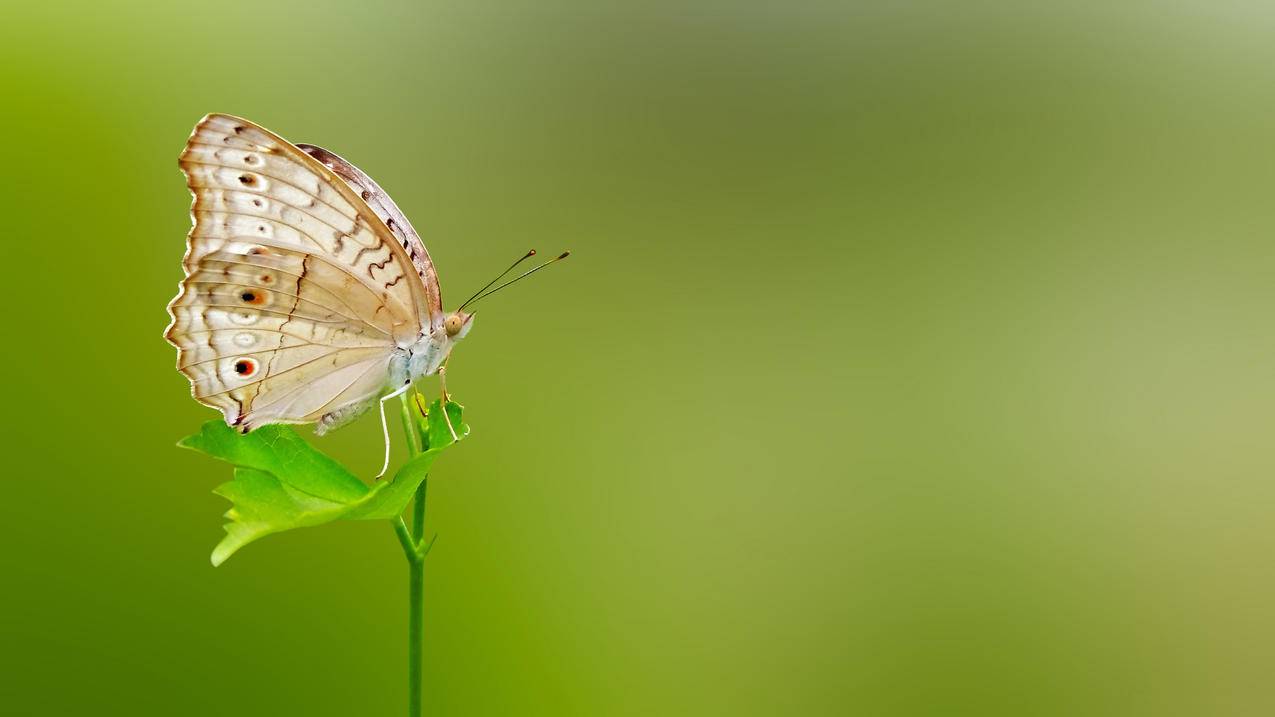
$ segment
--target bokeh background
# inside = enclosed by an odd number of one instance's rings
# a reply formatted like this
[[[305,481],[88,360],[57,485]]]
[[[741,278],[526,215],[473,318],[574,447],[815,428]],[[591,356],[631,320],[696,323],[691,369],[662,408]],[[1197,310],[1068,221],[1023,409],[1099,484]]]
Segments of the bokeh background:
[[[287,3],[226,0],[213,3],[7,2],[0,31],[6,390],[0,573],[0,712],[18,715],[399,715],[405,700],[406,569],[388,524],[344,523],[268,537],[214,570],[208,562],[226,504],[210,492],[230,471],[173,443],[215,414],[192,401],[161,333],[177,283],[190,202],[175,160],[193,124],[207,111],[232,112],[348,157],[386,186],[428,241],[450,307],[527,248],[574,250],[571,260],[487,303],[449,372],[475,433],[434,469],[428,519],[440,536],[426,568],[426,711],[436,715],[1253,715],[1275,714],[1275,547],[1272,419],[1275,343],[1275,11],[1260,3],[592,2]],[[367,476],[379,466],[379,426],[372,416],[317,443]]]

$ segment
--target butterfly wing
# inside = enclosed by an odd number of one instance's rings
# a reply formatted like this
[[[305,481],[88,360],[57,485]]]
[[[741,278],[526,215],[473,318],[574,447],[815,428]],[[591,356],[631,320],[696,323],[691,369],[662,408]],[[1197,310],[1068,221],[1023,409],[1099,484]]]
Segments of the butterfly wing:
[[[205,117],[196,127],[179,162],[194,198],[191,229],[184,265],[186,277],[169,308],[172,320],[165,337],[178,348],[178,368],[190,379],[194,398],[223,412],[226,421],[247,431],[264,423],[310,423],[371,400],[386,386],[396,349],[418,340],[430,315],[429,295],[405,250],[386,225],[340,177],[284,139],[244,119],[216,114]]]
[[[344,180],[367,204],[397,238],[413,263],[427,293],[430,320],[430,324],[436,328],[442,324],[444,317],[437,273],[423,241],[389,195],[375,181],[351,163],[326,149],[311,144],[297,144],[298,148],[317,160]]]

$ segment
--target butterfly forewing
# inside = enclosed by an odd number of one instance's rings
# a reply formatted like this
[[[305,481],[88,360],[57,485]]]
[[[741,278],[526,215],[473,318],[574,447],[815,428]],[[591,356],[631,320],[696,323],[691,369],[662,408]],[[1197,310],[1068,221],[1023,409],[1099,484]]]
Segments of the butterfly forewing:
[[[341,177],[285,140],[248,121],[224,115],[210,115],[198,124],[179,161],[194,197],[183,288],[170,306],[173,321],[166,335],[179,349],[178,368],[190,378],[195,399],[222,410],[228,423],[247,429],[267,423],[310,422],[375,397],[388,381],[388,364],[396,347],[408,345],[429,327],[436,309],[437,283],[426,286],[408,252],[383,221]]]
[[[329,150],[310,144],[297,144],[298,149],[313,157],[344,180],[382,221],[400,242],[414,265],[427,292],[427,301],[430,311],[431,324],[441,324],[443,317],[441,297],[437,274],[430,256],[419,235],[389,195],[369,176],[351,163]]]

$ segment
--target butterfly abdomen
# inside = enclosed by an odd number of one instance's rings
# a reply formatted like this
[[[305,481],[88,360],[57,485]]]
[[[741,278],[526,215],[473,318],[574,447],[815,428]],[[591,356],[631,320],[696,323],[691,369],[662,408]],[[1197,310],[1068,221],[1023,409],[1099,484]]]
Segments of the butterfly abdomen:
[[[345,406],[323,415],[319,420],[315,428],[315,433],[320,436],[354,421],[369,410],[376,401],[375,397]]]

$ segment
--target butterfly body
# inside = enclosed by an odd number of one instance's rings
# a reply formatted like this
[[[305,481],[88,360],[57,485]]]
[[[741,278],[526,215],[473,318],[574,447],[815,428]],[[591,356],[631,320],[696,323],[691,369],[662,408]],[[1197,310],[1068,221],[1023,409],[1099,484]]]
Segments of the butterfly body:
[[[266,423],[318,423],[320,433],[343,424],[361,414],[388,390],[395,391],[419,377],[439,373],[453,347],[468,333],[473,315],[458,311],[444,315],[436,272],[422,241],[391,199],[368,176],[336,155],[311,145],[294,145],[252,122],[214,113],[198,123],[179,162],[194,198],[182,288],[168,308],[173,319],[164,336],[178,348],[178,369],[190,379],[194,398],[223,412],[226,422],[246,432]]]
[[[391,377],[397,377],[403,375],[400,370],[406,373],[406,379],[396,383],[403,383],[422,376],[435,375],[446,360],[455,344],[464,337],[470,327],[472,314],[457,313],[453,316],[463,316],[463,329],[455,335],[450,334],[445,326],[421,337],[418,341],[409,348],[401,369],[397,365],[391,369]]]

